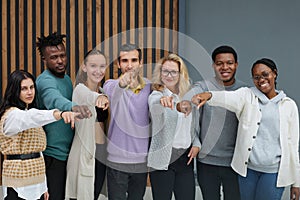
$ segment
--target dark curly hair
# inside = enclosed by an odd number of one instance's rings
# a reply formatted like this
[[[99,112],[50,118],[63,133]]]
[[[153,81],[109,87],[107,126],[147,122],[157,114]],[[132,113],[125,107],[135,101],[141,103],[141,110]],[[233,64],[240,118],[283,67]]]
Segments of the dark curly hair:
[[[43,56],[44,49],[49,46],[57,46],[61,44],[64,44],[64,38],[67,36],[64,34],[58,34],[57,32],[53,32],[55,33],[52,33],[47,36],[42,35],[42,36],[37,38],[37,42],[36,42],[40,55]]]

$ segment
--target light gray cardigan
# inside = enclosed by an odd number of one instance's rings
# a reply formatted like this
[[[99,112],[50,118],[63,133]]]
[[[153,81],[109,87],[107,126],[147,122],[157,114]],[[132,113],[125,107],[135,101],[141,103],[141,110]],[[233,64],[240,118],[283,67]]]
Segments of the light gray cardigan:
[[[151,127],[152,137],[148,155],[148,161],[147,166],[159,170],[167,170],[170,163],[173,142],[176,131],[177,122],[178,118],[178,112],[175,105],[173,110],[169,108],[163,107],[160,103],[160,98],[167,95],[166,91],[162,92],[157,91],[153,91],[151,95],[149,96],[148,101],[151,119]],[[191,133],[191,139],[193,146],[201,147],[199,137],[196,133],[195,129],[197,124],[195,119],[197,114],[196,109],[193,109],[192,113],[193,117],[190,131]]]

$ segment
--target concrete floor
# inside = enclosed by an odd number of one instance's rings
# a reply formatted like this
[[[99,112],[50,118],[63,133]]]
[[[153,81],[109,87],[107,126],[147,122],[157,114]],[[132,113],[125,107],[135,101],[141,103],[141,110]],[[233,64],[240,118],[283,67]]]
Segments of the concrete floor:
[[[147,187],[145,197],[144,195],[144,200],[152,200],[151,189],[151,187]],[[197,186],[196,189],[196,198],[194,199],[199,200],[203,200],[202,197],[201,192],[199,186]],[[286,188],[283,195],[282,200],[289,200],[289,188]],[[108,200],[108,198],[104,196],[101,195],[98,200]],[[2,187],[0,187],[0,197],[1,197],[0,199],[3,200],[2,195]],[[174,196],[172,200],[176,200],[174,198]],[[221,200],[223,199],[222,197]]]

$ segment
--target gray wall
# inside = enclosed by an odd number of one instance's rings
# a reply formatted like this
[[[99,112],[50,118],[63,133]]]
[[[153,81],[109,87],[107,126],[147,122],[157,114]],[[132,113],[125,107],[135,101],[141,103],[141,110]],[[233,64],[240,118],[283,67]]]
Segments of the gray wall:
[[[253,0],[249,1],[243,0],[180,0],[181,7],[180,14],[180,31],[195,40],[206,49],[209,54],[219,45],[226,44],[233,46],[238,53],[239,65],[237,77],[247,83],[252,84],[250,69],[254,61],[262,57],[268,57],[273,59],[277,64],[279,70],[278,83],[278,89],[282,89],[300,105],[300,92],[298,88],[298,74],[300,71],[300,54],[299,50],[300,44],[300,0],[294,0],[285,1],[279,0]],[[199,76],[192,70],[191,76],[193,80],[199,80]],[[181,42],[181,47],[183,47],[185,42]],[[185,51],[188,51],[187,46]]]
[[[220,45],[226,44],[234,47],[238,53],[239,66],[237,76],[240,79],[252,85],[251,75],[250,70],[253,62],[258,59],[264,57],[268,57],[272,59],[276,62],[279,72],[277,89],[283,89],[300,107],[300,93],[298,80],[300,80],[297,73],[300,73],[300,54],[299,50],[300,44],[300,0],[294,0],[285,1],[277,0],[253,0],[249,1],[243,0],[180,0],[180,12],[179,31],[186,36],[181,38],[179,52],[187,58],[191,57],[192,62],[189,66],[190,75],[193,80],[198,80],[209,74],[205,69],[213,70],[207,64],[207,55],[203,57],[204,53],[200,51],[201,56],[199,56],[199,46],[195,52],[189,47],[198,45],[188,43],[186,38],[193,40],[204,48],[210,55],[214,48]],[[290,190],[286,189],[282,199],[288,199]],[[195,58],[199,60],[203,59],[204,61],[193,62]]]

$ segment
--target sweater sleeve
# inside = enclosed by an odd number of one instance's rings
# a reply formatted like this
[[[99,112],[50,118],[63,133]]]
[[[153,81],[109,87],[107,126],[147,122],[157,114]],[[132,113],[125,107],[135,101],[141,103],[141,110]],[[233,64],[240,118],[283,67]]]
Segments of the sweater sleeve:
[[[240,89],[233,91],[210,91],[212,95],[211,99],[207,101],[208,105],[213,106],[217,106],[222,107],[229,110],[230,111],[236,113],[237,117],[241,116],[245,103],[245,99],[247,99],[248,95],[250,92],[251,91],[247,88],[240,88]]]
[[[53,115],[54,110],[43,110],[33,109],[25,110],[15,109],[11,111],[9,111],[9,112],[6,119],[4,123],[4,132],[7,136],[11,136],[28,129],[33,128],[40,127],[49,123],[56,121],[56,120]]]
[[[295,187],[300,187],[300,172],[299,153],[299,122],[298,109],[296,103],[293,101],[292,100],[294,110],[293,108],[292,110],[291,119],[292,120],[290,123],[291,140],[293,142],[291,147],[294,154],[298,156],[295,156],[296,160],[295,162],[296,164],[295,169],[296,167],[296,182],[292,185]]]
[[[152,137],[148,157],[148,166],[157,169],[162,170],[166,169],[169,163],[171,157],[172,149],[176,126],[178,118],[178,114],[176,110],[171,110],[173,109],[163,107],[160,103],[160,99],[163,95],[162,93],[157,91],[153,91],[148,99],[149,109],[151,117],[152,133]]]

